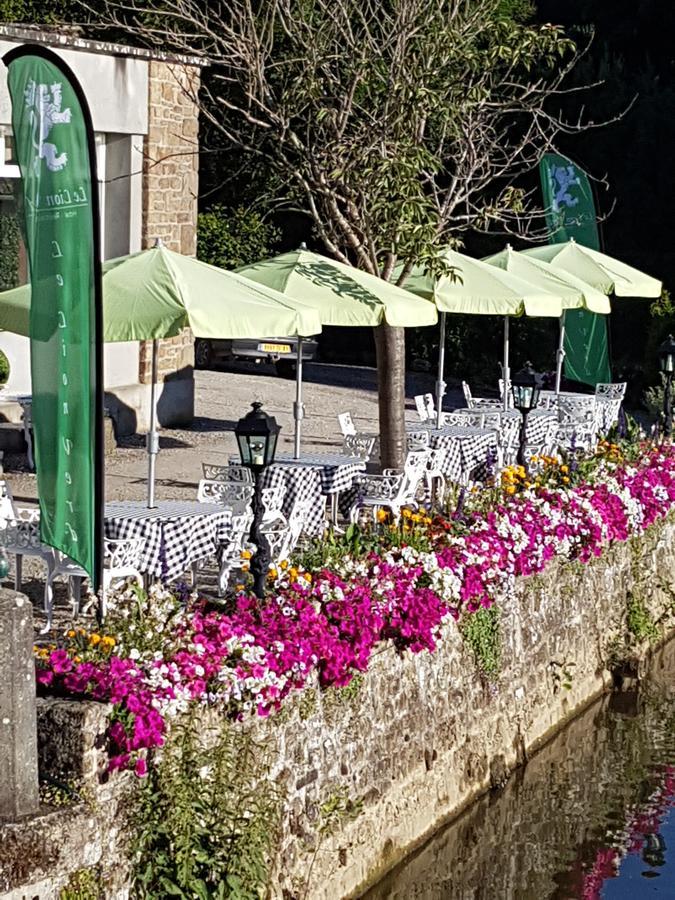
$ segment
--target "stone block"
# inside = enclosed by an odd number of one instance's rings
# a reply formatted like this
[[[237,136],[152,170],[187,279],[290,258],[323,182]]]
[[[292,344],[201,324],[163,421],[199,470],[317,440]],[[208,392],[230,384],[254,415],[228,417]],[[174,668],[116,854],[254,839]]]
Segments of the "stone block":
[[[0,589],[0,819],[13,821],[38,812],[38,786],[36,704],[35,673],[33,655],[33,623],[32,606],[25,596],[8,589]]]

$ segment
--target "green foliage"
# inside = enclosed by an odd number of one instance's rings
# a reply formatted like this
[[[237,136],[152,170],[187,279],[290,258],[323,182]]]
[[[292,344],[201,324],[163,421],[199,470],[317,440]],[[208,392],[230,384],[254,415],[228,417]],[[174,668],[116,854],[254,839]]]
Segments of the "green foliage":
[[[549,669],[552,677],[554,693],[558,693],[561,688],[565,690],[571,690],[572,686],[574,662],[565,660],[563,661],[554,661],[549,664]]]
[[[59,900],[99,900],[104,894],[101,885],[101,880],[97,868],[83,868],[73,873],[70,877],[67,884],[62,888],[59,894]]]
[[[221,205],[215,205],[208,211],[199,214],[197,234],[197,255],[200,260],[224,268],[231,268],[255,262],[270,255],[274,245],[279,239],[279,230],[264,220],[255,212],[241,208],[229,209]]]
[[[76,0],[37,0],[0,0],[0,20],[4,23],[19,23],[53,25],[60,22],[77,21],[81,18],[81,6]]]
[[[0,388],[8,381],[10,372],[10,364],[8,359],[4,351],[0,350]]]
[[[363,805],[362,800],[351,800],[347,786],[340,786],[333,791],[321,805],[320,810],[318,831],[321,836],[328,836],[336,831],[346,821],[354,820],[361,813]]]
[[[398,524],[391,522],[390,517],[377,525],[362,526],[358,524],[350,524],[343,535],[332,531],[322,538],[309,542],[295,554],[293,562],[312,573],[330,567],[338,562],[346,555],[361,559],[371,553],[381,554],[404,545],[427,553],[431,548],[430,532],[428,526],[432,519],[423,513],[412,513],[408,510],[404,510],[404,516]]]
[[[460,631],[464,640],[473,654],[477,666],[480,672],[490,680],[494,680],[499,673],[501,662],[501,647],[500,614],[497,606],[493,605],[488,609],[481,608],[475,612],[465,614],[460,621]]]
[[[0,291],[8,290],[19,285],[19,263],[20,229],[15,217],[7,214],[0,214],[0,246],[2,250],[0,257]]]
[[[649,643],[653,643],[658,639],[659,633],[658,628],[641,596],[631,593],[628,598],[626,623],[629,633],[639,642],[647,641]]]
[[[259,900],[265,895],[271,853],[277,833],[280,810],[280,792],[266,777],[267,756],[263,747],[256,745],[250,737],[225,724],[215,744],[207,749],[200,745],[200,729],[195,717],[175,724],[159,763],[150,765],[148,776],[141,783],[132,813],[134,865],[134,897],[149,900],[161,897],[179,897],[191,900]]]

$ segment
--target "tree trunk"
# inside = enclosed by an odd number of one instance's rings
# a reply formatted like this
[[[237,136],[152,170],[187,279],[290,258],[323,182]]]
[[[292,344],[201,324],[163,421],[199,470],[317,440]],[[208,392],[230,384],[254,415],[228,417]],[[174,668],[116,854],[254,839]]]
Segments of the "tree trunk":
[[[374,328],[378,374],[379,412],[381,459],[382,467],[402,468],[406,454],[405,415],[405,337],[403,328],[383,324]]]

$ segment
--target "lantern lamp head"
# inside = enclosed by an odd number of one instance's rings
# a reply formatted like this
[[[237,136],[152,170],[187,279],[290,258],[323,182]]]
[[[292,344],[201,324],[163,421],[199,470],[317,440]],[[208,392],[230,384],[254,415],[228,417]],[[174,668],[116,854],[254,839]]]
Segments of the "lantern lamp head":
[[[251,410],[242,418],[238,422],[234,429],[240,453],[242,464],[256,471],[260,471],[274,461],[280,427],[274,418],[265,413],[260,402],[254,402]]]
[[[665,341],[660,345],[658,350],[660,370],[664,373],[672,375],[675,371],[675,341],[672,335],[668,335]]]
[[[527,362],[522,370],[512,377],[512,390],[514,407],[520,411],[526,413],[537,406],[539,398],[540,388],[539,377],[535,372],[530,362]]]

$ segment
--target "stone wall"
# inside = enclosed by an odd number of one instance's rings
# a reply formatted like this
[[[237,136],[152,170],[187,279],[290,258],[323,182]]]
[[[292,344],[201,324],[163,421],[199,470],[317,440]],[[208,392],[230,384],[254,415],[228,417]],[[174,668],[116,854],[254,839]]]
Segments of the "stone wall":
[[[148,132],[144,144],[142,241],[144,248],[152,247],[158,238],[170,249],[188,256],[196,256],[196,236],[198,181],[198,108],[195,100],[199,86],[199,69],[153,60],[149,62],[148,85]],[[179,336],[160,342],[158,360],[158,380],[164,383],[164,408],[159,404],[159,421],[174,425],[190,422],[194,413],[193,370],[194,360],[192,332],[186,328]],[[149,384],[151,380],[152,342],[143,342],[140,349],[139,376],[140,384]]]
[[[289,699],[277,717],[245,723],[273,752],[272,777],[285,788],[282,837],[276,861],[271,896],[286,899],[336,900],[356,896],[452,816],[527,759],[532,750],[613,683],[607,665],[609,641],[624,632],[627,596],[639,593],[658,616],[672,606],[672,595],[662,590],[664,575],[675,586],[675,524],[668,523],[627,544],[618,545],[590,564],[552,564],[543,575],[520,580],[515,599],[502,610],[503,668],[493,685],[481,679],[454,622],[449,622],[441,645],[434,654],[400,655],[388,647],[376,655],[369,671],[342,691],[310,689]],[[12,845],[0,830],[0,892],[30,885],[30,897],[48,898],[85,857],[102,869],[107,898],[125,898],[124,863],[120,864],[119,820],[114,816],[121,779],[101,784],[105,765],[102,744],[105,709],[94,704],[47,700],[40,703],[43,771],[78,768],[92,797],[106,796],[106,803],[59,814],[72,844],[73,815],[89,822],[75,849],[59,854],[56,831],[35,829],[34,819],[23,828],[54,836],[33,869],[27,838],[22,845],[15,828]],[[324,810],[340,797],[352,800],[354,815],[345,817],[330,829],[322,828]],[[21,872],[2,871],[7,848],[24,846]],[[572,673],[569,690],[562,687],[562,670]],[[35,890],[49,874],[51,888]]]

